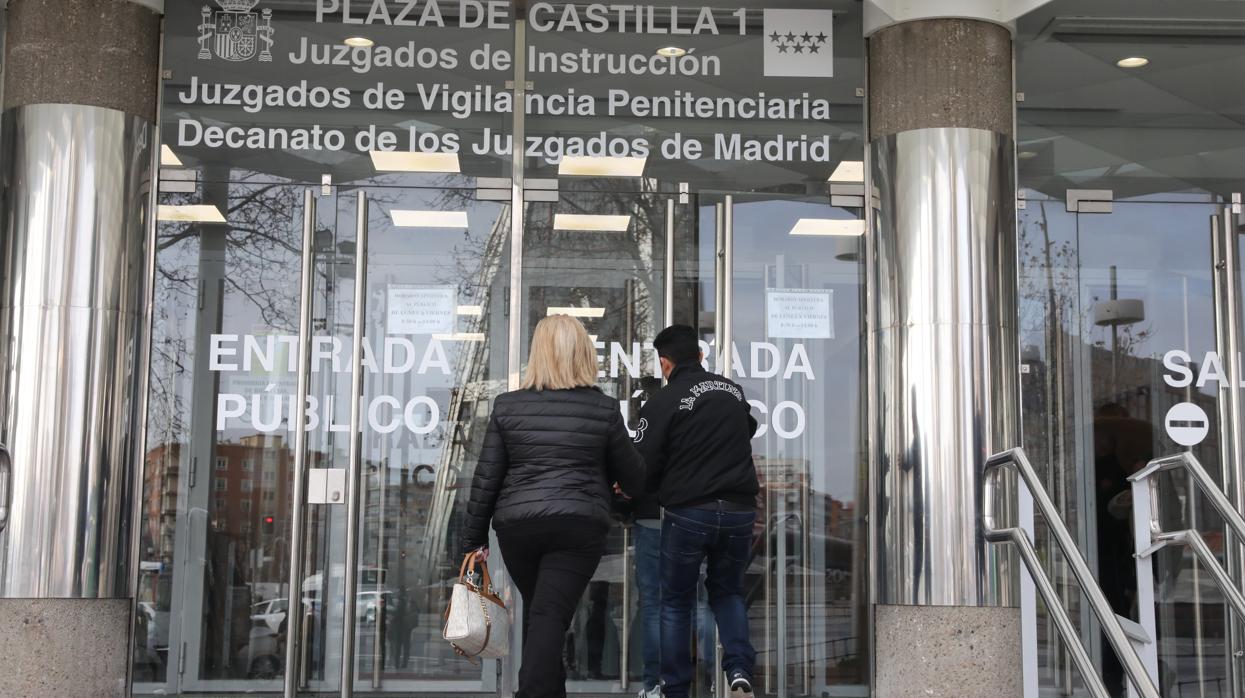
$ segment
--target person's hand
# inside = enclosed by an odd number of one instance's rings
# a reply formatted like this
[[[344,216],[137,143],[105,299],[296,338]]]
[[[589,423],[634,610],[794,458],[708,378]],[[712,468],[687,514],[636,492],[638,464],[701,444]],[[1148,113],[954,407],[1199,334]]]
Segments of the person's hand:
[[[630,501],[632,498],[625,493],[617,482],[613,484],[613,490],[614,494],[620,496],[625,500]]]
[[[478,563],[482,563],[486,562],[489,556],[489,547],[481,547],[473,552],[473,562]]]

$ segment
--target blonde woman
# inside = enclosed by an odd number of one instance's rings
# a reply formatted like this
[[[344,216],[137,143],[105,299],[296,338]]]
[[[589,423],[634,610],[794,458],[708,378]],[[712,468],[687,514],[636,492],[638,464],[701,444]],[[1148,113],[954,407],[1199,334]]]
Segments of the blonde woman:
[[[523,389],[500,395],[495,401],[472,484],[465,523],[464,552],[487,558],[489,522],[495,529],[506,567],[524,601],[522,666],[519,673],[518,698],[565,696],[566,673],[562,658],[566,634],[579,601],[602,558],[610,522],[611,491],[615,482],[625,492],[643,492],[645,468],[626,431],[617,403],[595,387],[598,369],[594,345],[580,321],[563,314],[542,319],[534,331]]]

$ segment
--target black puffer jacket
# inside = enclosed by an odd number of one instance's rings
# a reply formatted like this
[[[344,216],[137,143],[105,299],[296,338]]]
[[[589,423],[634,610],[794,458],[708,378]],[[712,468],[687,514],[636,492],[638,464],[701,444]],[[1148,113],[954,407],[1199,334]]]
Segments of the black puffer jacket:
[[[618,482],[624,491],[642,492],[646,475],[644,463],[628,436],[617,402],[593,387],[564,390],[522,390],[501,394],[495,401],[473,480],[465,521],[464,552],[487,545],[490,519],[498,530],[519,522],[552,517],[577,517],[599,524],[603,529],[609,526],[612,483]]]

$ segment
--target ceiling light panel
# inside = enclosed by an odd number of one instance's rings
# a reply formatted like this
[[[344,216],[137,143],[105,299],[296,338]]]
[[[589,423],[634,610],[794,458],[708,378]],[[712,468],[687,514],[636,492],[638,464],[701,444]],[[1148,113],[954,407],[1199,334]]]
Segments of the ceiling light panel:
[[[631,215],[572,214],[557,213],[554,217],[554,229],[564,231],[599,232],[624,232],[629,228]]]
[[[394,209],[389,212],[395,227],[456,229],[468,227],[468,219],[466,211],[446,211],[406,210]]]
[[[833,219],[803,218],[798,220],[791,230],[789,235],[796,236],[862,236],[865,231],[865,224],[864,220],[846,219]]]
[[[836,183],[864,183],[863,161],[841,161],[831,175],[828,181]]]
[[[158,206],[157,217],[158,221],[175,222],[225,223],[226,219],[216,205],[166,205],[162,204]]]
[[[592,156],[565,156],[559,164],[559,175],[566,176],[630,177],[642,177],[648,156],[626,157]]]
[[[591,307],[569,306],[561,307],[551,306],[547,308],[547,316],[558,315],[566,315],[579,318],[599,318],[603,317],[605,310],[603,307]]]
[[[461,171],[459,158],[456,153],[393,151],[371,151],[370,155],[375,169],[379,172],[420,172],[443,173],[457,173]]]

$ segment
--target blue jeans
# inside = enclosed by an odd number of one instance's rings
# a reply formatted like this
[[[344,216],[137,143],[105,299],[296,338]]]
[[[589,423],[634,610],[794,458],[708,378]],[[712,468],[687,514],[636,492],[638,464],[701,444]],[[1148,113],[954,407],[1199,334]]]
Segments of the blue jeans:
[[[660,684],[660,660],[661,616],[660,611],[661,589],[661,529],[637,525],[632,527],[635,544],[636,566],[636,578],[639,595],[641,638],[642,675],[645,690],[650,689]]]
[[[744,512],[689,508],[667,509],[662,530],[662,578],[661,653],[663,692],[669,698],[684,698],[688,693],[693,674],[691,651],[692,618],[702,561],[709,561],[705,585],[723,648],[723,670],[729,675],[739,671],[750,679],[755,665],[755,652],[750,641],[743,591],[744,574],[750,560],[755,512]]]
[[[661,681],[660,647],[661,639],[661,529],[637,524],[632,527],[635,544],[636,572],[640,611],[642,678],[646,690],[656,687]],[[713,629],[713,619],[703,594],[697,593],[696,624],[701,663],[710,671],[715,661],[715,641]]]

